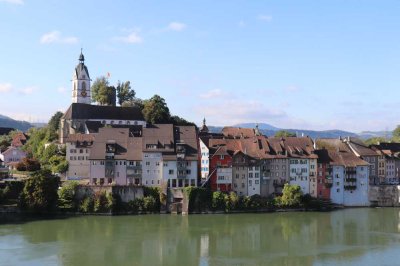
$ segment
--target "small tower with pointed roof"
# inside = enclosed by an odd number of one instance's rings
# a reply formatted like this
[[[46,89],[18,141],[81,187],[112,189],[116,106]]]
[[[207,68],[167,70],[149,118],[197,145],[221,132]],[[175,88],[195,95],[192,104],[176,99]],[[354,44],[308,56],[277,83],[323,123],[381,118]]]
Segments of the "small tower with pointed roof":
[[[203,124],[200,130],[200,132],[204,133],[208,133],[209,131],[208,127],[206,125],[206,119],[204,118],[203,120]]]
[[[85,61],[84,56],[81,48],[81,53],[79,57],[79,62],[74,71],[72,81],[72,102],[74,103],[78,103],[91,104],[91,95],[90,78],[88,70],[84,62]]]

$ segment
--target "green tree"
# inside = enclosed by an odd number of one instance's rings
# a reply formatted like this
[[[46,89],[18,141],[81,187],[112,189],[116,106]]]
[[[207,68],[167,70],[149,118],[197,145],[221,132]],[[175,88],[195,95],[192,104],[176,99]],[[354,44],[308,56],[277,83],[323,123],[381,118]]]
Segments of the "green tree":
[[[143,111],[144,105],[143,100],[139,98],[134,98],[134,99],[123,102],[121,106],[124,107],[134,107],[138,108],[142,111]]]
[[[387,140],[385,138],[381,137],[372,137],[374,138],[370,138],[364,141],[365,144],[368,145],[378,145],[378,143],[387,142]]]
[[[188,121],[183,118],[182,118],[178,116],[174,115],[173,117],[172,115],[170,120],[172,124],[179,126],[195,126],[195,123],[191,122]]]
[[[154,95],[151,99],[147,100],[144,101],[143,115],[147,122],[154,124],[159,123],[169,123],[170,121],[170,117],[171,117],[169,109],[164,99],[158,95]]]
[[[395,142],[400,142],[400,125],[398,125],[394,130],[392,133],[392,140]]]
[[[116,91],[118,100],[118,104],[122,106],[123,103],[125,102],[129,102],[134,100],[136,94],[134,90],[131,88],[130,81],[122,82],[118,81],[118,83],[116,87]]]
[[[218,191],[214,191],[212,197],[212,208],[215,210],[225,210],[225,196],[222,192]]]
[[[116,90],[114,86],[110,86],[109,82],[107,78],[103,76],[96,78],[91,87],[92,93],[92,101],[97,102],[102,105],[108,105],[115,106],[116,100]]]
[[[300,206],[301,203],[302,193],[300,186],[296,185],[293,185],[285,184],[282,193],[280,200],[281,205],[285,207],[296,207]]]
[[[41,170],[32,174],[30,178],[26,180],[25,185],[20,197],[20,205],[21,207],[30,211],[41,213],[44,212],[51,212],[57,210],[58,196],[59,178],[52,175],[50,171],[46,170]]]
[[[285,130],[280,130],[275,133],[275,137],[296,137],[296,134]]]
[[[63,114],[63,113],[59,111],[55,113],[50,119],[47,126],[48,130],[48,140],[50,141],[57,140],[58,138],[58,131],[60,127],[60,121]]]
[[[58,192],[59,200],[59,206],[62,208],[72,210],[76,210],[78,206],[77,191],[78,185],[79,185],[77,181],[72,181],[70,182],[66,182]]]

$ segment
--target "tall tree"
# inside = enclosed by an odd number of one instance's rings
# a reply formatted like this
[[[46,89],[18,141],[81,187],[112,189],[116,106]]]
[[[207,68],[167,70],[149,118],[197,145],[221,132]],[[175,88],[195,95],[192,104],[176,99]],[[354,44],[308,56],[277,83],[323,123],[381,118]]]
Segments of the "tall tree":
[[[125,102],[132,101],[135,97],[136,94],[134,90],[131,88],[130,81],[122,82],[118,81],[118,83],[116,89],[117,96],[118,100],[118,104],[121,105]]]
[[[170,117],[171,117],[169,109],[164,99],[158,95],[154,95],[151,99],[147,100],[144,101],[143,115],[147,122],[149,122],[153,124],[158,123],[169,123],[170,121]]]
[[[91,87],[92,93],[92,101],[97,102],[102,105],[110,105],[115,106],[116,100],[116,90],[114,86],[110,86],[107,78],[103,76],[96,78]]]

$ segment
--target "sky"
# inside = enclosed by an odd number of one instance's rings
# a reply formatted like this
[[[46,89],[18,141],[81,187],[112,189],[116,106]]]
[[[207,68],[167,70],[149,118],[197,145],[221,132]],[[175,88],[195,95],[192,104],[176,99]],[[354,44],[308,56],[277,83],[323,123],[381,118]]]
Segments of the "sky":
[[[232,0],[174,1],[74,0],[0,0],[0,114],[33,122],[45,122],[57,111],[65,111],[71,103],[72,85],[72,74],[82,48],[92,80],[109,72],[111,84],[130,80],[138,98],[147,99],[157,93],[165,99],[172,114],[181,116],[200,125],[205,116],[208,125],[223,126],[245,122],[268,123],[277,127],[320,130],[339,129],[357,132],[369,130],[393,130],[400,122],[400,1],[339,0],[315,1],[282,0],[248,1]]]

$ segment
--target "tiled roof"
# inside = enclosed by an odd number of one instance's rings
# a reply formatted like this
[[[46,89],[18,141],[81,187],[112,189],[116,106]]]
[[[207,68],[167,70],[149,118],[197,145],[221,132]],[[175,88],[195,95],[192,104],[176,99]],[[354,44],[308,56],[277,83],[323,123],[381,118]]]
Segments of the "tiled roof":
[[[349,138],[345,140],[346,142],[352,150],[356,152],[359,156],[363,157],[364,156],[378,156],[377,152],[370,148],[366,145],[360,140],[356,138]]]
[[[256,135],[255,130],[251,128],[230,127],[229,127],[225,127],[222,129],[222,133],[225,137],[232,138],[248,138],[255,137]]]
[[[329,160],[330,165],[341,165],[347,167],[365,166],[369,165],[367,162],[357,157],[344,141],[340,139],[333,139],[323,138],[316,140],[317,148],[326,150],[326,152],[317,151],[316,154],[323,156],[322,160]]]
[[[80,133],[76,134],[70,134],[67,139],[66,142],[93,142],[95,138],[95,134],[83,134]]]
[[[131,132],[129,128],[100,128],[98,134],[96,134],[94,143],[91,150],[90,159],[95,160],[104,160],[106,155],[106,144],[113,143],[116,145],[115,159],[136,160],[142,160],[143,152],[158,152],[162,153],[163,159],[167,161],[177,159],[176,146],[180,145],[184,147],[185,160],[198,160],[198,154],[196,128],[193,126],[174,126],[171,124],[165,124],[157,125],[157,124],[147,128],[143,128],[143,134],[140,136],[136,136]]]
[[[23,146],[26,142],[27,141],[27,137],[24,133],[20,132],[18,132],[13,138],[12,143],[11,141],[11,146],[18,147],[19,147]]]

